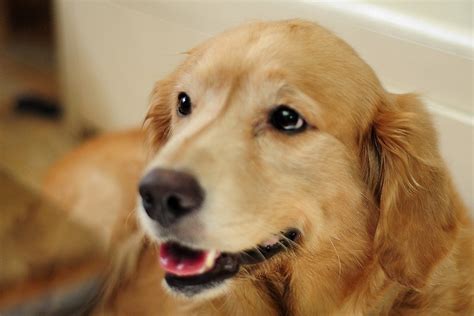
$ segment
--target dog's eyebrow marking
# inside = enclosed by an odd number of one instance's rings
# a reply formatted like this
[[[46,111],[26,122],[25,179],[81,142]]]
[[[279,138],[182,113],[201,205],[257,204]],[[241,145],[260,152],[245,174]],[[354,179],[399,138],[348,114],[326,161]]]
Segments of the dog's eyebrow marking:
[[[171,154],[166,158],[171,161],[182,155],[184,151],[186,151],[189,146],[188,145],[205,132],[214,123],[226,113],[230,107],[231,103],[230,101],[235,93],[238,89],[239,85],[238,81],[232,84],[226,89],[219,91],[224,95],[220,105],[206,105],[212,109],[205,109],[204,112],[199,113],[196,121],[192,121],[192,114],[190,124],[184,129],[182,133],[178,133],[173,141],[173,144],[170,150]],[[212,97],[213,100],[219,100],[220,98],[216,97]],[[166,145],[163,152],[167,150]]]

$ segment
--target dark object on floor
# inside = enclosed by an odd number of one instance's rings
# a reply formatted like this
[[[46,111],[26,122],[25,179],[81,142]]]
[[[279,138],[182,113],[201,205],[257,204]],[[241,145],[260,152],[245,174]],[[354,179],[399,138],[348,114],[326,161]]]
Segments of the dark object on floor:
[[[93,137],[95,137],[99,135],[99,131],[93,127],[88,126],[84,126],[79,132],[78,136],[79,140],[84,141]]]
[[[55,119],[60,119],[62,115],[62,109],[58,103],[53,100],[49,100],[43,97],[36,95],[30,95],[26,94],[24,95],[19,95],[16,99],[14,110],[16,113],[23,114],[31,114],[39,116],[46,118]]]

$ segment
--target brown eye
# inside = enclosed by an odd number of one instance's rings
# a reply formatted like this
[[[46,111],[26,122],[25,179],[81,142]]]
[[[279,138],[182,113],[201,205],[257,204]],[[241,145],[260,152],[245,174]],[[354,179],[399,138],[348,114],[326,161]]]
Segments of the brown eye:
[[[191,114],[192,110],[192,105],[190,97],[184,92],[180,92],[178,96],[178,101],[177,110],[179,115],[184,116]]]
[[[304,131],[307,125],[304,119],[300,115],[300,114],[291,108],[285,105],[280,105],[273,110],[270,114],[269,123],[275,128],[280,131],[290,133],[295,133]]]

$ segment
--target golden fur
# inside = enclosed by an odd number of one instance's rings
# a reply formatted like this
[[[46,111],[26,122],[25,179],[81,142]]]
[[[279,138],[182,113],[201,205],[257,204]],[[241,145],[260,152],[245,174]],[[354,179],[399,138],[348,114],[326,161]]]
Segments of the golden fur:
[[[96,309],[96,314],[148,315],[473,315],[473,227],[438,151],[436,136],[429,115],[415,95],[397,95],[386,92],[369,66],[344,42],[323,28],[304,20],[247,24],[211,39],[190,51],[185,61],[171,74],[156,85],[145,122],[145,138],[138,132],[108,136],[87,145],[54,169],[46,183],[47,191],[70,209],[87,202],[86,212],[77,214],[96,229],[106,231],[105,238],[122,263],[127,258],[132,275],[113,288],[117,292]],[[139,209],[140,225],[149,238],[143,238],[130,213],[138,199],[135,187],[143,168],[148,170],[156,166],[187,170],[193,173],[206,190],[206,204],[199,212],[180,221],[177,229],[179,237],[202,248],[239,251],[259,244],[272,234],[293,226],[300,229],[303,237],[297,247],[256,266],[244,267],[238,275],[211,293],[188,299],[168,295],[161,285],[162,272],[157,263],[154,225]],[[277,104],[288,104],[305,117],[309,127],[304,133],[288,136],[273,130],[267,123],[268,111]],[[189,93],[195,105],[191,117],[179,118],[176,114],[176,97],[181,90]],[[149,153],[147,160],[142,152],[144,146]]]

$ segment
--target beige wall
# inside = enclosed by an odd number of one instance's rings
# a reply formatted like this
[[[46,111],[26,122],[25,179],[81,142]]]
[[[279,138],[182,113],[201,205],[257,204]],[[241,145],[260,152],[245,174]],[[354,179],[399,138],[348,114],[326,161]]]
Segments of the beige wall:
[[[58,33],[60,72],[64,100],[70,119],[75,124],[85,124],[107,130],[111,130],[139,125],[144,116],[149,94],[155,81],[165,76],[183,57],[179,54],[189,48],[189,43],[194,43],[206,37],[173,24],[156,19],[149,15],[105,1],[57,1],[56,10],[59,21]]]
[[[379,8],[422,21],[424,23],[433,25],[466,36],[472,36],[473,20],[473,2],[469,0],[432,0],[402,1],[390,0],[392,1],[382,0],[365,1]]]

